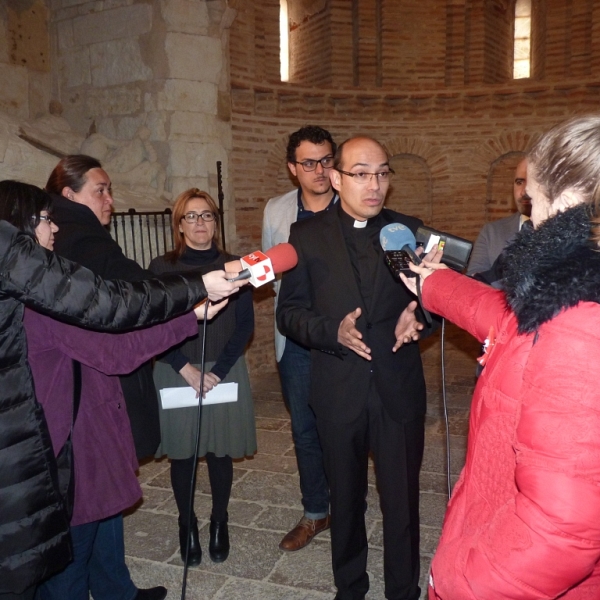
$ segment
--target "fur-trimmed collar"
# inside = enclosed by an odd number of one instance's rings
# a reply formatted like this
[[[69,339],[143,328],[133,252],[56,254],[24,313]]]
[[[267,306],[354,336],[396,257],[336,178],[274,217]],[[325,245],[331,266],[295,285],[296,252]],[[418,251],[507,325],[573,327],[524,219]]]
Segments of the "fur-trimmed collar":
[[[537,229],[523,228],[503,254],[503,284],[508,303],[517,317],[519,333],[530,333],[557,315],[563,309],[577,305],[581,301],[600,302],[600,251],[590,243],[590,220],[593,214],[590,205],[579,205],[558,214],[542,223]]]

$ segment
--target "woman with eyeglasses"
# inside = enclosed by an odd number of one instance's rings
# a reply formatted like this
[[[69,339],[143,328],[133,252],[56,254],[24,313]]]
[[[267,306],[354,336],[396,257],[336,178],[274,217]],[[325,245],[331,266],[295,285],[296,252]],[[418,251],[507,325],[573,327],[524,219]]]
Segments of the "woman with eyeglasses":
[[[233,459],[253,455],[256,451],[256,435],[253,406],[244,351],[253,333],[254,319],[251,291],[247,289],[230,302],[208,325],[206,339],[206,361],[202,396],[222,382],[238,382],[238,402],[207,405],[202,410],[199,456],[206,457],[212,497],[212,511],[210,517],[209,555],[213,562],[224,562],[229,555],[228,516],[227,511],[233,479]],[[209,194],[194,188],[179,195],[174,203],[172,221],[175,246],[173,251],[153,260],[148,268],[156,274],[194,270],[204,272],[223,267],[226,262],[237,258],[224,253],[220,244],[217,207]],[[179,537],[182,560],[185,560],[186,546],[189,540],[188,566],[200,565],[202,554],[198,534],[198,523],[190,496],[190,483],[197,465],[194,461],[197,408],[161,409],[161,445],[156,456],[167,455],[171,460],[171,482],[179,513]],[[198,335],[159,359],[155,366],[155,382],[158,389],[173,387],[191,386],[200,394],[202,329]]]

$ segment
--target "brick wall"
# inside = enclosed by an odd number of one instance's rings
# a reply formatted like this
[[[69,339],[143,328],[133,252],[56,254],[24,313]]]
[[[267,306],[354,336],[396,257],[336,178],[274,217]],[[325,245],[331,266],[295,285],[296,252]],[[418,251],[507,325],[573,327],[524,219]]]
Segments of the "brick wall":
[[[598,110],[600,83],[600,2],[568,0],[543,0],[534,3],[533,79],[512,81],[512,1],[504,0],[330,0],[317,20],[331,43],[331,69],[328,82],[322,70],[314,83],[307,74],[288,84],[278,82],[279,60],[275,59],[278,27],[278,2],[239,2],[238,18],[231,29],[232,122],[233,134],[232,166],[237,228],[237,248],[240,252],[259,247],[263,207],[267,199],[292,188],[286,171],[284,149],[288,133],[311,122],[328,128],[338,141],[358,133],[368,133],[384,143],[392,155],[397,173],[389,199],[390,206],[420,216],[433,226],[473,240],[484,222],[509,213],[514,166],[540,133],[569,116]],[[257,299],[257,328],[249,359],[253,374],[275,369],[272,347],[272,297],[263,290]],[[455,366],[462,374],[470,374],[476,345],[459,333],[453,336]],[[297,28],[292,52],[302,52],[305,64],[317,59],[324,46],[315,43],[307,23],[305,41]],[[352,21],[353,13],[361,18],[358,23]]]
[[[329,84],[331,76],[332,41],[330,35],[330,29],[329,14],[323,5],[316,13],[304,15],[301,21],[297,23],[292,23],[290,34],[290,45],[293,50],[290,54],[290,82],[301,81],[307,85],[316,86]]]

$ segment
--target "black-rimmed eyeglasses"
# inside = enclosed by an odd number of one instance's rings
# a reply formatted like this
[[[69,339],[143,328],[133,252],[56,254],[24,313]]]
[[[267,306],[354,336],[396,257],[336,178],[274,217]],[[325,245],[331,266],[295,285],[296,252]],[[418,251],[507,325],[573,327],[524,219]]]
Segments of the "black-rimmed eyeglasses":
[[[318,164],[322,164],[321,165],[323,169],[328,169],[333,167],[334,161],[334,156],[329,155],[317,160],[313,159],[309,159],[299,162],[295,162],[296,165],[301,165],[304,171],[309,172],[316,170]]]
[[[208,211],[203,211],[202,213],[190,212],[184,214],[182,218],[184,220],[189,224],[193,224],[197,223],[199,219],[205,222],[211,222],[215,220],[215,213]]]
[[[371,181],[375,175],[378,182],[381,183],[389,182],[392,178],[395,173],[392,168],[386,170],[373,173],[362,172],[358,172],[354,173],[345,171],[340,169],[335,169],[340,173],[347,176],[351,177],[356,182],[360,184],[365,184]]]

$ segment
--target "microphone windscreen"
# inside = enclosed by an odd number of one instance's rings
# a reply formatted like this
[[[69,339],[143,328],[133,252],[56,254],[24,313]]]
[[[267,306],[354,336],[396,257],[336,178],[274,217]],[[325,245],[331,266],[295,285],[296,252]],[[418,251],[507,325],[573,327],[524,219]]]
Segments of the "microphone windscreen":
[[[276,274],[292,269],[297,265],[298,261],[297,253],[294,247],[288,243],[281,243],[274,246],[265,252],[271,261],[273,269]]]
[[[380,235],[380,242],[384,251],[389,251],[400,250],[406,246],[409,246],[412,251],[416,250],[416,240],[414,235],[409,228],[400,223],[391,223],[382,228]]]

